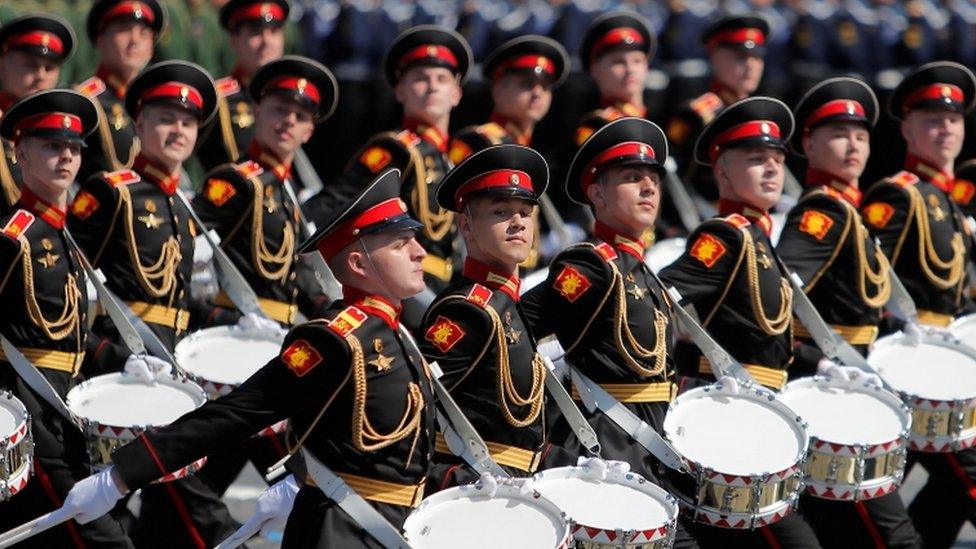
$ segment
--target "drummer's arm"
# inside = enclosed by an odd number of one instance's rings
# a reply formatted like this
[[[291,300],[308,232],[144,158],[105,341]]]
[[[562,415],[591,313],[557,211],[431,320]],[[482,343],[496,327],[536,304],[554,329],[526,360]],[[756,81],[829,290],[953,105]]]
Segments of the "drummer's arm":
[[[673,287],[679,292],[682,298],[682,304],[693,304],[699,314],[707,314],[729,282],[729,277],[734,275],[742,244],[738,229],[721,220],[710,220],[701,224],[688,239],[686,250],[678,259],[660,272],[659,276],[666,289]]]
[[[891,183],[880,182],[870,189],[861,202],[862,206],[861,211],[864,224],[872,236],[878,239],[882,251],[894,265],[901,250],[905,235],[910,223],[908,212],[910,205],[908,191]]]
[[[246,439],[267,426],[289,417],[315,417],[328,399],[343,383],[349,368],[350,356],[347,344],[322,322],[301,325],[290,332],[283,345],[281,353],[231,393],[185,415],[169,426],[151,429],[133,441],[118,449],[112,455],[113,464],[127,487],[137,489],[167,473],[174,471],[200,458]]]

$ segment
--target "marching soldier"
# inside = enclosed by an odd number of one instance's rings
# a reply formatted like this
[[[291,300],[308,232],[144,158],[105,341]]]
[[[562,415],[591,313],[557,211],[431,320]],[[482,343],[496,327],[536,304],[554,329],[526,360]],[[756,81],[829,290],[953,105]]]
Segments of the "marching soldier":
[[[565,80],[569,65],[568,55],[563,47],[549,38],[531,35],[513,39],[492,52],[483,64],[483,70],[492,80],[493,113],[488,123],[459,130],[452,139],[449,154],[450,161],[456,165],[475,152],[494,145],[512,143],[530,147],[535,126],[548,112],[552,101],[553,90]],[[534,214],[535,222],[535,235],[530,253],[521,266],[527,269],[535,268],[539,263],[540,231],[537,209]]]
[[[397,330],[402,301],[425,288],[421,263],[425,253],[414,236],[420,224],[408,215],[397,170],[387,170],[331,217],[323,219],[323,228],[299,250],[322,254],[343,286],[345,297],[333,303],[321,318],[293,329],[285,339],[281,353],[238,388],[167,426],[150,432],[115,452],[112,467],[79,485],[64,504],[86,521],[105,513],[126,492],[144,486],[164,470],[171,470],[248,436],[267,425],[289,417],[300,444],[312,458],[328,467],[397,529],[422,498],[435,436],[432,388],[421,355],[403,343]],[[380,547],[367,531],[316,486],[315,475],[295,474],[302,482],[284,533],[283,547]]]
[[[888,114],[901,122],[901,133],[907,144],[906,169],[877,183],[864,195],[862,214],[871,234],[879,239],[882,248],[919,309],[918,322],[931,327],[946,328],[954,317],[971,307],[964,290],[972,235],[958,207],[951,198],[954,175],[954,163],[961,149],[964,137],[964,116],[971,111],[976,101],[976,80],[969,69],[951,62],[937,62],[921,66],[908,75],[893,92],[888,105]],[[976,518],[976,499],[970,488],[976,478],[976,451],[968,449],[955,453],[910,453],[910,457],[923,465],[929,473],[928,482],[909,507],[911,517],[926,547],[950,547],[961,525]]]
[[[292,180],[292,162],[296,152],[314,133],[316,124],[326,120],[335,110],[338,100],[338,86],[331,72],[319,63],[300,56],[284,56],[261,67],[250,80],[248,92],[258,105],[253,138],[241,163],[222,166],[207,174],[202,192],[195,197],[194,206],[202,221],[219,234],[223,248],[259,297],[259,305],[266,316],[286,326],[294,324],[299,310],[311,319],[327,298],[319,288],[314,276],[297,254],[297,244],[300,240],[300,211],[285,188]],[[238,315],[229,297],[222,291],[213,298],[214,308],[203,325],[235,323]]]
[[[567,361],[601,386],[652,427],[660,432],[668,405],[678,391],[673,379],[671,304],[643,261],[646,244],[640,235],[655,222],[661,195],[660,186],[665,171],[659,160],[667,157],[667,142],[661,129],[649,121],[627,116],[601,127],[586,141],[574,159],[566,183],[567,194],[576,202],[589,206],[597,219],[593,239],[567,249],[554,258],[547,279],[527,292],[521,302],[531,335],[540,339],[554,334],[566,351]],[[657,483],[659,463],[602,412],[586,414],[600,440],[603,458],[624,461],[636,472]],[[554,425],[544,466],[575,465],[578,456],[587,455],[566,422],[559,419]],[[679,527],[678,547],[694,547],[694,541]]]
[[[99,132],[87,139],[79,180],[83,181],[92,175],[102,171],[112,171],[131,167],[138,151],[139,144],[135,139],[135,129],[125,107],[124,100],[127,88],[139,72],[148,64],[154,53],[154,45],[165,28],[166,14],[164,6],[157,0],[97,0],[89,11],[86,24],[88,38],[97,50],[100,63],[95,75],[78,85],[77,90],[94,99],[99,112]]]
[[[516,145],[497,145],[475,153],[448,173],[438,189],[438,201],[442,208],[456,212],[459,229],[465,239],[467,254],[460,280],[439,295],[427,313],[421,329],[421,349],[428,361],[436,361],[444,372],[442,379],[478,433],[483,437],[494,460],[516,477],[530,476],[538,467],[545,441],[544,382],[546,371],[521,309],[518,268],[532,248],[535,203],[548,184],[548,168],[543,157],[531,149]],[[440,434],[435,441],[435,463],[429,478],[434,491],[475,481],[478,476],[450,451]]]
[[[761,384],[779,390],[786,384],[789,368],[794,359],[792,336],[792,293],[787,270],[775,252],[769,237],[773,225],[767,210],[780,199],[784,176],[785,146],[793,131],[793,117],[788,108],[776,99],[757,97],[737,102],[724,110],[704,129],[695,146],[695,161],[712,168],[722,198],[719,203],[720,217],[705,221],[690,235],[685,253],[661,273],[661,279],[678,290],[684,302],[693,305],[703,325],[724,348]],[[703,546],[726,547],[819,547],[815,533],[799,514],[793,513],[776,523],[753,530],[731,531],[703,524],[694,525],[695,536]],[[681,367],[693,375],[706,378],[713,376],[711,364],[696,350],[682,346]]]
[[[318,217],[350,197],[379,172],[390,167],[400,169],[403,174],[402,196],[413,214],[424,226],[418,238],[428,252],[423,265],[431,292],[442,291],[453,278],[458,260],[455,244],[457,235],[453,212],[443,209],[436,203],[435,188],[451,166],[448,156],[448,128],[451,111],[461,100],[461,88],[472,62],[470,49],[462,37],[455,32],[441,27],[421,25],[404,32],[390,46],[384,64],[385,74],[404,110],[403,128],[374,136],[357,153],[342,176],[309,201],[308,208]],[[418,327],[424,310],[433,296],[427,291],[424,305],[416,299],[408,301],[404,324],[412,328]]]
[[[58,16],[48,15],[27,15],[8,21],[0,27],[0,116],[17,101],[35,92],[55,87],[58,82],[61,65],[71,57],[77,40],[69,24]],[[0,215],[5,215],[19,198],[22,181],[19,166],[16,161],[13,142],[0,138]]]
[[[879,108],[875,95],[867,84],[854,78],[833,78],[812,88],[793,109],[800,130],[792,134],[791,149],[808,160],[805,190],[799,202],[790,212],[776,249],[786,265],[804,281],[804,290],[826,321],[849,343],[865,355],[877,336],[882,310],[891,295],[888,260],[864,227],[859,211],[862,193],[859,188],[859,180],[870,153],[870,132],[877,120]],[[887,547],[920,548],[920,541],[897,490],[882,497],[854,502],[837,501],[802,496],[803,512],[824,547],[874,547],[879,539]],[[803,324],[794,323],[796,364],[817,365],[817,370],[824,374],[837,365],[826,361]]]
[[[89,99],[73,91],[54,90],[39,92],[7,109],[0,124],[0,135],[15,144],[22,170],[23,191],[13,211],[0,219],[3,229],[0,238],[0,301],[5,312],[1,333],[30,361],[62,399],[79,380],[81,369],[88,373],[97,361],[121,365],[128,357],[119,362],[99,352],[96,339],[88,337],[86,279],[78,259],[66,239],[64,227],[69,191],[81,162],[80,150],[85,136],[96,129],[97,111]],[[36,394],[27,381],[19,377],[4,354],[0,371],[0,385],[23,402],[31,415],[31,430],[34,446],[34,478],[10,500],[0,504],[0,529],[6,530],[59,507],[74,483],[90,474],[91,464],[84,435],[64,416]],[[70,521],[33,539],[37,547],[133,547],[120,524],[109,516],[84,525]]]
[[[251,79],[260,67],[270,61],[279,58],[284,52],[284,26],[287,21],[290,6],[287,0],[233,0],[220,7],[220,24],[229,35],[231,46],[236,56],[236,65],[231,74],[216,81],[219,96],[217,118],[200,144],[197,155],[204,169],[208,171],[222,164],[238,161],[244,156],[254,134],[254,105],[246,91]]]

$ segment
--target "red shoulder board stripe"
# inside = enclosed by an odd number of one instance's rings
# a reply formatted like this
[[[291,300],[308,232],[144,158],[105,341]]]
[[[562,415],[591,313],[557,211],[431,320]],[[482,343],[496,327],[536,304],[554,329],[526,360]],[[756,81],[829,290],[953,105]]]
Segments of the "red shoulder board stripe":
[[[468,301],[477,305],[483,308],[487,306],[488,302],[493,294],[490,289],[482,285],[475,283],[466,297]]]
[[[355,306],[348,306],[327,324],[330,329],[341,337],[345,337],[359,327],[367,318],[367,314]]]
[[[611,261],[617,258],[617,254],[611,245],[605,242],[602,242],[594,246],[595,251],[606,261]]]
[[[218,79],[215,84],[216,89],[220,97],[226,97],[238,92],[240,89],[240,84],[236,78],[229,76]]]
[[[35,216],[26,210],[19,209],[3,228],[3,233],[8,236],[16,239],[28,229],[33,223],[35,219]]]
[[[751,224],[749,220],[745,217],[740,214],[732,214],[723,219],[727,222],[727,223],[737,228],[742,228],[747,227]]]
[[[418,135],[413,132],[405,129],[396,134],[396,139],[406,146],[411,147],[417,146],[420,143],[421,139]]]
[[[103,174],[104,179],[110,183],[114,187],[118,187],[127,185],[141,181],[141,176],[135,171],[127,169],[123,169]]]
[[[901,171],[888,179],[891,183],[903,188],[906,188],[919,182],[919,177],[909,171]]]
[[[248,160],[237,164],[235,166],[236,171],[245,177],[250,177],[260,175],[264,170],[260,165],[253,161]]]
[[[106,88],[105,84],[98,76],[92,76],[77,86],[75,90],[86,96],[93,97],[103,92]]]
[[[281,359],[295,375],[301,378],[324,360],[320,352],[310,343],[303,339],[298,339],[286,348],[280,356]]]

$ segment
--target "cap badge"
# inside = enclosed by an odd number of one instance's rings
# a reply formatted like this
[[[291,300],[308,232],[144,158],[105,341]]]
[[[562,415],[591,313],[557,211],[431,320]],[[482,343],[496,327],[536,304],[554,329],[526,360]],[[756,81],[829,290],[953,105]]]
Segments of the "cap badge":
[[[518,185],[520,180],[518,175],[514,173],[510,175],[509,180],[511,185],[514,186]]]
[[[770,127],[768,123],[763,122],[760,127],[760,130],[762,134],[769,134],[770,132]]]

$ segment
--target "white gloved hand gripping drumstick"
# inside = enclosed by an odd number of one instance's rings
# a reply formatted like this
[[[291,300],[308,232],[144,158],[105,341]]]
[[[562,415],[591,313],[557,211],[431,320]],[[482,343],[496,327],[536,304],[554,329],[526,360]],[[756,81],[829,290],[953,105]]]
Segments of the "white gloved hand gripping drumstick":
[[[237,530],[218,545],[214,549],[230,549],[240,546],[255,535],[267,537],[273,530],[283,528],[293,507],[295,499],[300,488],[293,474],[287,477],[265,490],[258,498],[255,510],[249,519]]]

